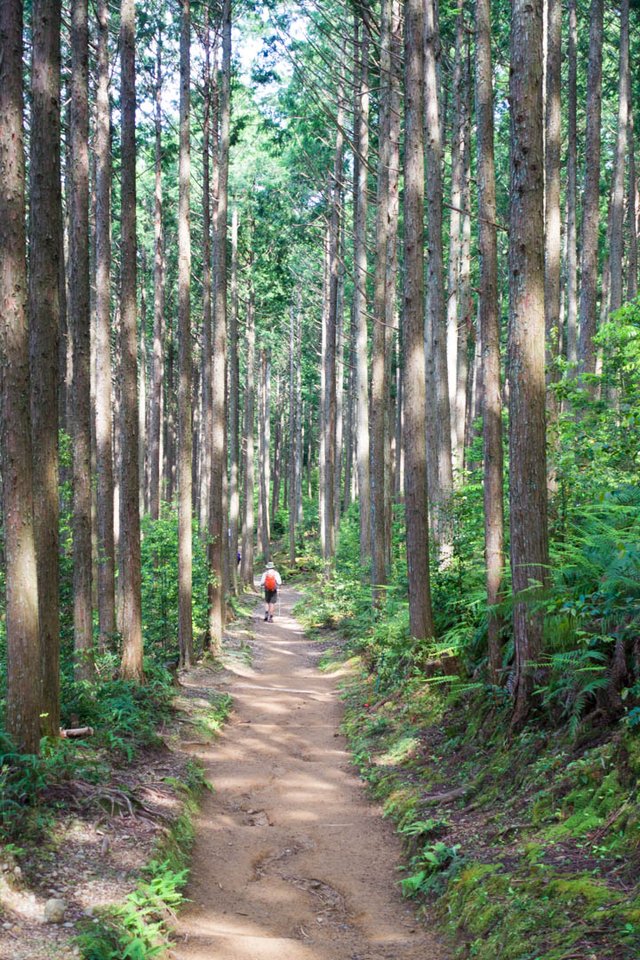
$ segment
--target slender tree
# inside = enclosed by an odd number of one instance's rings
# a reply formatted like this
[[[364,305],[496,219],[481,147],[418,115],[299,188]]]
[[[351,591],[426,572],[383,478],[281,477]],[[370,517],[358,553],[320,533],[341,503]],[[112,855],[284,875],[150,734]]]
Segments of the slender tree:
[[[547,34],[545,117],[545,259],[545,314],[548,370],[547,377],[548,383],[552,384],[558,380],[558,372],[554,362],[560,351],[561,328],[560,313],[561,289],[561,140],[561,77],[562,55],[562,0],[546,0]],[[550,422],[556,421],[556,393],[552,389],[548,391],[547,406]]]
[[[621,0],[620,7],[619,91],[617,134],[612,188],[609,256],[610,288],[609,307],[612,312],[619,309],[623,301],[623,271],[625,168],[628,145],[630,71],[629,70],[629,0]]]
[[[121,238],[120,339],[120,562],[123,596],[121,673],[126,679],[143,680],[143,648],[141,618],[141,569],[138,445],[136,292],[137,278],[135,131],[136,97],[135,76],[135,0],[121,0],[121,33],[120,38],[122,91],[121,96]]]
[[[6,585],[7,690],[6,727],[19,752],[38,753],[41,728],[41,650],[39,628],[35,527],[33,513],[33,477],[30,410],[25,218],[25,179],[22,60],[23,54],[23,4],[18,0],[5,0],[0,6],[0,218],[0,347],[2,416],[0,420]]]
[[[515,698],[514,723],[521,723],[529,711],[533,686],[532,663],[536,662],[542,650],[542,613],[533,609],[524,593],[535,583],[546,583],[548,575],[545,408],[544,250],[542,51],[543,17],[542,0],[513,0],[511,26],[511,145],[509,281],[510,304],[509,325],[509,421],[511,566],[514,597]]]
[[[228,362],[229,370],[229,501],[229,566],[231,577],[231,584],[234,594],[238,592],[237,573],[237,557],[239,541],[239,368],[238,341],[238,308],[239,304],[238,281],[238,208],[234,207],[232,215],[231,246],[231,300],[229,316],[229,358]]]
[[[191,167],[190,146],[190,0],[181,0],[180,69],[180,135],[178,241],[179,329],[178,334],[179,356],[178,446],[179,584],[179,646],[181,663],[186,666],[190,665],[193,651],[192,618],[192,406],[191,398],[192,382],[192,367],[190,301],[191,265],[190,186]]]
[[[90,391],[90,287],[89,264],[89,128],[88,71],[89,67],[88,0],[73,0],[71,11],[71,50],[72,54],[70,148],[71,172],[70,217],[70,281],[69,322],[73,345],[72,388],[73,477],[73,567],[74,631],[77,676],[86,679],[93,677],[91,506],[91,414]]]
[[[500,621],[495,611],[501,593],[504,559],[503,480],[502,423],[500,369],[500,323],[498,301],[498,277],[494,140],[494,107],[491,38],[491,13],[490,0],[476,0],[476,63],[477,169],[480,267],[479,319],[482,360],[485,554],[488,617],[488,647],[490,672],[493,682],[499,681],[502,660],[500,637]]]
[[[244,480],[244,502],[241,570],[242,581],[247,585],[253,588],[254,578],[254,462],[255,455],[254,442],[255,398],[255,308],[252,275],[253,258],[250,252],[248,267],[248,294],[246,324],[246,363],[247,375],[244,398],[243,454],[244,458],[243,474]]]
[[[569,0],[568,72],[568,89],[567,93],[568,111],[567,180],[567,335],[566,355],[568,362],[575,368],[577,359],[578,305],[578,279],[577,266],[578,262],[577,239],[577,23],[576,0]]]
[[[104,648],[116,633],[115,596],[114,485],[112,438],[113,428],[112,405],[111,307],[111,125],[109,98],[109,10],[107,0],[100,0],[97,10],[98,30],[98,81],[96,99],[96,124],[95,147],[96,173],[96,211],[95,218],[96,240],[96,327],[95,350],[96,354],[95,423],[97,478],[98,600],[100,645]]]
[[[425,120],[426,188],[428,223],[427,307],[426,311],[427,349],[427,446],[430,496],[433,504],[434,526],[441,562],[449,559],[452,547],[449,517],[449,503],[452,491],[451,422],[447,370],[442,231],[442,131],[438,78],[439,34],[436,0],[427,0],[425,26]]]
[[[355,342],[357,443],[357,466],[360,512],[360,546],[361,562],[364,567],[371,553],[371,508],[369,442],[369,403],[367,301],[367,224],[369,141],[369,32],[364,19],[360,20],[356,11],[354,22],[356,82],[354,104],[354,141],[357,148],[354,154],[354,203],[354,283],[353,306]]]
[[[162,177],[162,31],[159,25],[156,41],[156,65],[154,93],[155,170],[154,199],[154,315],[149,448],[150,493],[149,504],[151,518],[157,520],[160,513],[162,458],[163,392],[163,345],[165,300],[164,279],[164,245]]]
[[[226,472],[225,453],[225,423],[227,308],[227,226],[230,114],[231,42],[231,0],[224,0],[222,16],[222,72],[220,94],[220,135],[218,163],[217,201],[216,224],[216,265],[212,379],[212,454],[210,504],[211,565],[214,579],[210,591],[209,642],[212,649],[220,649],[224,624],[224,603],[223,560],[226,549],[226,519],[223,509],[223,477]]]
[[[599,227],[602,79],[603,19],[603,0],[592,0],[590,10],[589,60],[587,82],[587,120],[585,144],[585,164],[582,217],[581,279],[579,323],[578,358],[580,370],[587,373],[594,373],[596,358],[594,344],[597,316],[598,235]]]
[[[405,0],[405,68],[404,233],[404,311],[403,316],[405,420],[404,424],[405,498],[410,628],[412,636],[422,639],[434,636],[429,576],[427,475],[426,468],[426,400],[425,379],[423,230],[424,210],[424,7],[423,0]]]
[[[42,697],[42,730],[46,735],[57,736],[59,729],[59,659],[60,637],[59,599],[58,383],[58,362],[60,311],[60,238],[61,228],[60,141],[60,3],[35,0],[32,7],[31,130],[30,175],[30,245],[29,311],[31,398],[33,457],[34,522],[37,548]]]

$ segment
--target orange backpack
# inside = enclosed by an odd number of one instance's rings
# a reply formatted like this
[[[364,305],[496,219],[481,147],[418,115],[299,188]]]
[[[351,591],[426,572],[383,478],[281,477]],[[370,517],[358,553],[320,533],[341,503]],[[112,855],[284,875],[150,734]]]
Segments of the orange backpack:
[[[266,575],[264,583],[265,589],[271,592],[277,590],[277,581],[274,573],[270,572]]]

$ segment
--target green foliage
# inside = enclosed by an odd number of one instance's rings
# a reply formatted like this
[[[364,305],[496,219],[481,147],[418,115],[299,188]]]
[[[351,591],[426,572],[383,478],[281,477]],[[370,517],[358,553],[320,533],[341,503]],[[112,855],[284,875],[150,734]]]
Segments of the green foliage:
[[[148,516],[143,519],[142,562],[142,609],[145,650],[157,658],[174,657],[177,652],[178,622],[178,523],[177,510],[173,507],[165,507],[159,520],[155,521]],[[206,557],[206,549],[194,521],[193,536],[193,624],[194,638],[203,637],[207,628],[207,602],[209,575]]]

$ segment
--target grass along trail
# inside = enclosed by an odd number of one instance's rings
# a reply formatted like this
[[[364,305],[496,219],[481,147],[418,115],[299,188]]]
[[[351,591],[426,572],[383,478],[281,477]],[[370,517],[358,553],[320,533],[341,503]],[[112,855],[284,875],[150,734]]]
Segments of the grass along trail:
[[[190,902],[180,916],[171,955],[178,960],[445,960],[446,950],[415,918],[413,909],[403,901],[396,887],[400,847],[392,829],[369,801],[338,733],[342,710],[336,687],[336,674],[324,675],[316,668],[319,654],[291,614],[295,592],[283,589],[281,615],[272,623],[264,623],[262,605],[256,606],[254,666],[236,666],[229,690],[234,699],[234,714],[219,741],[196,749],[216,790],[206,797],[199,817],[190,883],[186,892]]]

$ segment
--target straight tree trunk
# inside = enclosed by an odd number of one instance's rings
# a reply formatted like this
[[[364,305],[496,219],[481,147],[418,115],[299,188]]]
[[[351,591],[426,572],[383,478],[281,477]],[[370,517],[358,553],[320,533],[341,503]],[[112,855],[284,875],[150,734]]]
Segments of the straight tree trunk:
[[[596,332],[597,312],[598,236],[599,226],[601,130],[603,22],[603,0],[592,0],[590,10],[590,30],[587,90],[585,156],[585,168],[583,192],[580,307],[579,321],[578,363],[582,373],[594,373],[596,356],[593,340]]]
[[[562,0],[546,0],[546,12],[547,16],[546,33],[547,41],[545,115],[545,259],[545,311],[547,382],[550,387],[547,396],[548,419],[553,425],[557,418],[557,397],[552,385],[558,381],[559,373],[555,361],[559,353],[561,338],[560,307],[561,295],[561,133],[562,4]]]
[[[452,549],[452,532],[449,514],[449,506],[453,488],[451,442],[451,422],[447,368],[443,264],[442,211],[442,157],[441,124],[438,89],[439,34],[436,0],[426,0],[425,41],[425,115],[428,233],[427,300],[426,319],[428,362],[427,391],[427,446],[428,450],[429,490],[435,516],[433,524],[441,563],[450,560]]]
[[[190,0],[181,0],[180,65],[180,127],[178,245],[179,326],[178,335],[179,361],[178,422],[178,534],[179,649],[181,666],[190,666],[193,654],[192,613],[192,493],[193,487],[192,464],[192,361],[190,304],[191,260],[190,194],[191,159],[190,150]]]
[[[342,510],[346,512],[349,508],[352,501],[353,456],[354,452],[353,429],[355,401],[355,331],[353,321],[353,305],[352,305],[347,357],[347,374],[346,405],[344,427],[344,480],[342,498]]]
[[[424,38],[425,24],[423,0],[405,0],[405,140],[404,163],[404,303],[403,326],[404,357],[403,378],[405,409],[404,436],[405,472],[405,502],[410,630],[412,637],[423,639],[434,636],[429,573],[428,540],[428,504],[426,458],[426,400],[425,377],[423,241],[424,237]]]
[[[482,389],[484,481],[484,523],[486,578],[488,617],[488,653],[490,677],[493,683],[498,683],[502,665],[501,622],[496,610],[502,591],[504,558],[502,411],[500,373],[500,322],[498,296],[497,221],[494,143],[494,105],[491,36],[491,0],[476,0],[476,83],[477,159],[480,275],[479,315],[480,333],[478,339],[482,346]]]
[[[140,275],[139,279],[140,299],[139,346],[138,375],[138,416],[139,508],[141,517],[145,515],[146,505],[146,461],[147,439],[147,420],[146,416],[147,402],[147,337],[146,333],[147,321],[147,307],[146,284],[147,263],[146,250],[141,247],[140,254]]]
[[[0,382],[2,409],[0,421],[6,586],[6,614],[7,671],[6,714],[7,731],[19,753],[38,754],[41,731],[42,687],[37,679],[41,676],[42,664],[38,611],[38,578],[33,510],[33,475],[30,408],[29,337],[27,302],[25,212],[24,103],[22,74],[23,42],[23,4],[17,0],[4,0],[0,7],[0,209],[0,362],[3,374]]]
[[[297,426],[296,369],[296,307],[292,299],[290,307],[289,354],[289,441],[290,445],[289,466],[289,521],[288,525],[289,539],[289,563],[293,569],[296,559],[296,524],[297,520],[296,503],[296,492],[299,467],[297,460],[297,438],[298,430]],[[298,311],[300,308],[300,289],[298,289]]]
[[[205,17],[204,38],[205,59],[203,80],[204,88],[204,112],[202,158],[203,169],[202,230],[203,331],[202,338],[202,378],[201,391],[202,403],[200,475],[200,523],[203,531],[207,525],[209,513],[211,470],[212,412],[211,400],[212,396],[212,287],[211,264],[211,187],[210,168],[211,140],[217,148],[217,126],[212,130],[212,120],[216,120],[213,108],[213,96],[211,66],[209,8],[206,4],[204,13]],[[214,59],[214,69],[217,69],[217,55]]]
[[[70,142],[71,146],[70,247],[70,286],[69,319],[73,344],[72,408],[73,414],[73,580],[75,669],[77,678],[89,679],[93,677],[91,507],[90,316],[89,241],[89,154],[88,145],[89,123],[88,84],[88,0],[72,0],[71,43],[72,53]]]
[[[164,242],[163,219],[162,166],[162,34],[159,28],[157,40],[155,86],[155,179],[154,202],[154,319],[149,450],[150,478],[150,501],[149,505],[151,518],[157,520],[160,514],[162,459],[161,455],[163,420],[163,347],[165,298],[164,281]]]
[[[354,130],[357,150],[354,154],[354,214],[354,287],[353,302],[355,341],[355,375],[357,442],[357,464],[360,518],[360,553],[361,565],[365,567],[371,554],[371,505],[370,482],[368,352],[367,307],[367,235],[369,136],[369,33],[364,18],[360,21],[356,12],[354,22],[354,47],[357,52],[356,65],[357,73],[354,106]]]
[[[456,435],[459,446],[459,461],[462,469],[465,465],[465,448],[469,362],[469,353],[474,337],[473,308],[471,282],[471,92],[471,69],[469,43],[466,45],[466,62],[463,80],[464,125],[463,136],[463,178],[461,194],[462,212],[462,226],[460,252],[459,293],[458,291],[459,308],[455,414],[456,422]]]
[[[98,27],[98,76],[95,149],[96,163],[96,352],[95,423],[97,475],[98,590],[99,644],[101,649],[105,649],[116,633],[115,582],[114,501],[112,387],[111,328],[111,124],[109,97],[109,13],[107,0],[100,0],[97,11]]]
[[[458,358],[459,325],[458,309],[461,238],[462,181],[464,174],[464,160],[466,121],[466,104],[464,92],[463,64],[465,45],[464,0],[457,0],[457,17],[455,55],[453,77],[454,107],[451,172],[451,203],[449,237],[448,291],[446,311],[446,335],[449,400],[451,417],[451,443],[454,471],[459,472],[462,468],[464,437],[458,436],[457,402]]]
[[[343,476],[345,412],[344,397],[344,354],[345,350],[344,321],[344,217],[341,213],[338,257],[339,261],[338,292],[336,327],[336,426],[335,449],[334,516],[334,541],[337,537],[342,510],[342,480]],[[341,212],[344,207],[344,197],[341,192],[340,199]]]
[[[387,422],[385,404],[387,396],[386,383],[386,346],[385,325],[387,317],[387,258],[391,240],[389,218],[389,176],[392,153],[390,131],[391,93],[391,41],[393,0],[382,0],[380,35],[380,105],[376,225],[372,360],[370,422],[370,448],[372,578],[374,603],[381,604],[388,575],[386,560],[388,552],[386,545],[385,502],[385,434]]]
[[[610,259],[610,286],[609,307],[611,312],[618,310],[623,303],[623,272],[625,173],[626,154],[628,147],[630,73],[629,68],[629,0],[621,0],[620,7],[619,97],[617,135],[611,203],[611,232],[609,249]]]
[[[577,217],[577,23],[576,0],[569,0],[568,74],[568,136],[567,159],[567,337],[567,361],[574,370],[577,363],[578,291]]]
[[[234,207],[232,215],[231,246],[231,307],[229,317],[229,335],[228,339],[229,351],[229,426],[228,430],[229,438],[229,529],[230,533],[229,552],[229,564],[232,590],[237,596],[238,590],[238,570],[237,557],[239,542],[239,515],[240,511],[239,496],[239,392],[238,317],[239,300],[238,293],[238,208]]]
[[[120,332],[121,336],[120,483],[120,531],[121,569],[123,586],[122,647],[121,673],[124,678],[139,681],[143,680],[143,646],[141,616],[141,566],[138,480],[137,357],[136,289],[137,281],[135,115],[136,111],[135,64],[135,0],[121,0],[121,136],[122,152],[121,175],[121,249]]]
[[[219,651],[225,619],[224,600],[224,556],[227,551],[226,536],[226,519],[223,508],[224,504],[223,478],[226,474],[225,447],[226,405],[227,277],[227,228],[230,110],[231,50],[231,0],[224,0],[222,15],[222,72],[220,94],[220,137],[218,159],[215,298],[212,376],[212,446],[210,524],[212,574],[215,579],[210,588],[209,643],[212,650]]]
[[[627,206],[628,233],[629,241],[627,291],[627,300],[633,300],[637,296],[638,290],[638,208],[637,183],[635,155],[634,117],[631,99],[631,78],[629,74],[629,111],[628,144],[629,170]]]
[[[262,349],[260,356],[260,398],[259,421],[259,445],[260,451],[259,474],[260,502],[260,539],[264,563],[270,560],[270,506],[269,502],[270,478],[270,392],[271,373],[270,359],[266,349]]]
[[[328,399],[327,370],[325,360],[327,349],[330,302],[330,224],[328,219],[325,224],[323,267],[324,265],[323,282],[321,328],[319,415],[318,417],[319,437],[318,491],[319,524],[321,555],[323,559],[327,559],[326,486],[326,461],[327,457],[326,438],[326,427],[328,412]]]
[[[511,144],[509,288],[510,294],[509,338],[509,412],[511,565],[514,599],[514,724],[522,723],[530,710],[533,687],[532,663],[537,662],[542,651],[543,614],[533,610],[523,593],[536,583],[546,583],[548,579],[548,561],[545,410],[544,223],[542,65],[543,0],[513,0],[511,26]]]
[[[247,357],[247,375],[244,397],[244,417],[243,440],[244,462],[243,472],[244,482],[244,506],[241,575],[244,584],[253,588],[254,580],[254,463],[255,456],[254,443],[255,397],[255,329],[253,284],[251,279],[252,259],[250,254],[248,267],[249,275],[249,284],[246,323]]]
[[[60,170],[60,3],[35,0],[32,10],[32,56],[31,79],[32,97],[30,175],[30,235],[29,318],[34,517],[38,580],[42,699],[42,733],[48,736],[58,736],[60,723],[59,666],[60,637],[59,590],[58,386],[60,241],[62,225]]]

